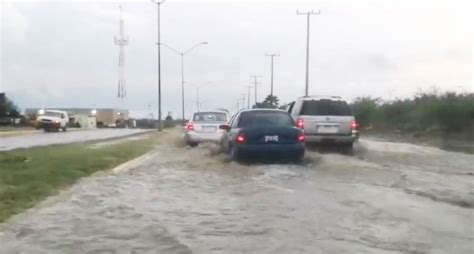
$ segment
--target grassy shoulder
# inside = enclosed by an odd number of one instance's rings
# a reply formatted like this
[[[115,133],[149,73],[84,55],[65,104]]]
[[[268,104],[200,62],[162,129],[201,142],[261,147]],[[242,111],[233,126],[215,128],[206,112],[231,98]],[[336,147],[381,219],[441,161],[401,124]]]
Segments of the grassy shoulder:
[[[371,129],[361,129],[361,137],[370,137],[395,142],[402,142],[418,144],[437,147],[446,150],[474,154],[474,138],[473,133],[469,132],[450,133],[436,132],[416,131],[418,132],[402,132],[398,130],[383,128],[375,128]]]
[[[105,146],[92,146],[103,141],[89,142],[77,144],[57,145],[16,150],[5,152],[0,152],[0,222],[4,221],[11,216],[32,207],[38,202],[51,195],[56,194],[59,190],[72,185],[79,179],[90,175],[98,171],[111,168],[146,153],[151,150],[157,145],[159,133],[150,133],[145,139],[131,140]]]

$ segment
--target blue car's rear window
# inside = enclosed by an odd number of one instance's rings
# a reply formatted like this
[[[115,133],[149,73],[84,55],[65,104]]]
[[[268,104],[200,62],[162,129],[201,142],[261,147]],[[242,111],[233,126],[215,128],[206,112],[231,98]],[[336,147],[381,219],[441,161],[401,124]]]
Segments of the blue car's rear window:
[[[290,115],[286,112],[272,111],[251,111],[247,112],[243,112],[240,116],[239,122],[238,123],[238,127],[242,128],[243,127],[270,126],[294,126],[294,122]]]

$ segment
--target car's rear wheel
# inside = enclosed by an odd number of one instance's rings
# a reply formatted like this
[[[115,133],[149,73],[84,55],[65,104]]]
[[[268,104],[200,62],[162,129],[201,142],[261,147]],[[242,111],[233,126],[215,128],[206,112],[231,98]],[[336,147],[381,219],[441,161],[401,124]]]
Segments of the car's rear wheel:
[[[191,141],[187,142],[187,143],[190,147],[194,147],[198,146],[198,143],[196,142],[189,142]]]
[[[342,145],[342,149],[344,154],[352,155],[353,153],[353,147],[354,143],[352,142],[350,143],[346,143]]]
[[[239,152],[237,148],[233,146],[230,146],[229,153],[230,153],[230,157],[232,161],[236,161],[240,160],[240,156]]]
[[[293,156],[292,161],[298,164],[302,163],[304,160],[304,152],[300,152],[302,153],[298,153]]]
[[[66,132],[67,131],[67,127],[63,127],[65,128],[62,128],[63,132]]]

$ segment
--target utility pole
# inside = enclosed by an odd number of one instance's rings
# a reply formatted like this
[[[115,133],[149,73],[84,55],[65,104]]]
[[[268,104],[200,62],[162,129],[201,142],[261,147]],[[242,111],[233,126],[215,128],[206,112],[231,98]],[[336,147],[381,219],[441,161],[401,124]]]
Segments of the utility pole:
[[[257,81],[257,78],[262,77],[259,75],[252,75],[249,77],[254,78],[253,84],[254,86],[255,91],[254,93],[255,101],[255,105],[257,105],[258,98],[257,97],[257,85],[261,83]]]
[[[246,94],[241,94],[242,98],[242,109],[245,109],[245,100]]]
[[[270,54],[266,54],[266,56],[270,56],[271,58],[271,90],[270,94],[273,98],[273,71],[274,67],[273,69],[274,63],[274,57],[277,56],[277,57],[281,55],[274,53]]]
[[[297,11],[297,15],[306,15],[307,17],[307,38],[306,57],[306,68],[305,87],[305,96],[308,96],[309,92],[309,53],[310,33],[310,16],[313,15],[318,15],[320,14],[320,10],[319,10],[316,12],[315,13],[312,9],[311,11],[303,12]]]
[[[197,112],[200,112],[199,104],[200,106],[199,97],[199,91],[200,87],[195,88],[197,89],[197,94],[196,92],[197,96]]]
[[[157,5],[157,35],[158,55],[157,53],[158,59],[158,131],[162,131],[162,124],[161,120],[162,116],[162,109],[161,104],[162,106],[161,93],[161,62],[160,49],[161,45],[160,28],[160,6],[166,1],[164,0],[151,0],[152,2],[153,3]]]
[[[248,86],[248,91],[247,104],[247,108],[250,109],[250,95],[252,86]]]

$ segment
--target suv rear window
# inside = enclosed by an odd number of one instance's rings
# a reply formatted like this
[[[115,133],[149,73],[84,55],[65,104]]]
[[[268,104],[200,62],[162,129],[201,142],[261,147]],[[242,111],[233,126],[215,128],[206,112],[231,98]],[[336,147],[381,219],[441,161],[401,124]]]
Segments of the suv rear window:
[[[352,114],[351,110],[347,103],[343,101],[321,100],[316,100],[312,101],[304,101],[301,110],[300,115],[310,115],[315,116],[313,115],[334,116],[351,116]]]
[[[194,122],[224,122],[228,119],[226,119],[226,115],[225,113],[211,112],[204,112],[200,113],[195,113],[193,119]]]
[[[241,113],[240,118],[238,123],[238,127],[247,127],[268,126],[294,126],[294,122],[290,115],[286,112],[274,111],[250,111]]]

